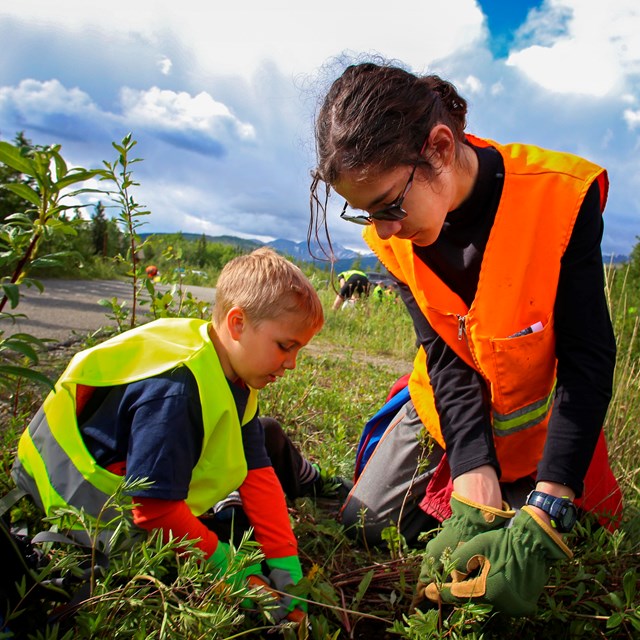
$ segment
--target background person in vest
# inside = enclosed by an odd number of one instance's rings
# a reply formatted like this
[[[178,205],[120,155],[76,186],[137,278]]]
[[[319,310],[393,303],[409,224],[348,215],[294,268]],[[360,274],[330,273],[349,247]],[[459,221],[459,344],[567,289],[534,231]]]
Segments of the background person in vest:
[[[266,568],[257,564],[231,577],[240,582],[252,573],[266,576],[279,591],[300,580],[302,571],[282,489],[265,446],[264,426],[257,414],[256,392],[295,367],[298,352],[323,325],[323,311],[318,295],[300,269],[266,247],[228,262],[218,279],[212,323],[193,319],[162,319],[124,333],[76,355],[20,441],[13,474],[18,486],[27,490],[49,515],[65,501],[96,515],[122,477],[150,479],[152,486],[135,494],[134,523],[147,531],[158,529],[177,538],[199,539],[197,544],[216,573],[228,566],[229,546],[214,532],[228,529],[228,522],[200,518],[234,489],[238,489],[243,509],[266,558]],[[293,448],[275,420],[265,420],[282,483],[294,496],[313,492],[319,473]],[[278,615],[284,617],[296,602],[289,599]],[[70,479],[77,476],[74,487]]]
[[[327,199],[318,199],[327,186],[346,199],[340,217],[364,226],[364,237],[386,268],[399,280],[402,297],[411,315],[420,345],[409,384],[411,398],[363,471],[342,513],[345,523],[357,522],[362,508],[366,509],[365,533],[375,538],[389,522],[400,523],[401,533],[410,536],[433,527],[425,512],[445,522],[427,546],[415,601],[487,601],[503,612],[521,616],[533,611],[553,563],[572,556],[563,538],[575,521],[574,499],[583,493],[584,480],[598,442],[612,391],[615,343],[605,297],[600,242],[603,230],[602,213],[607,194],[606,171],[581,158],[525,145],[504,145],[465,134],[467,105],[453,85],[435,75],[418,76],[383,61],[351,65],[332,83],[316,118],[317,167],[312,185],[311,226],[318,229],[326,213]],[[434,445],[427,471],[415,473],[420,452],[416,436],[425,426]],[[435,578],[446,548],[458,572],[441,584]],[[617,484],[609,472],[608,482],[619,499]]]
[[[370,283],[365,273],[358,270],[351,270],[338,273],[338,280],[340,289],[334,301],[332,309],[336,310],[339,309],[345,301],[368,295]]]

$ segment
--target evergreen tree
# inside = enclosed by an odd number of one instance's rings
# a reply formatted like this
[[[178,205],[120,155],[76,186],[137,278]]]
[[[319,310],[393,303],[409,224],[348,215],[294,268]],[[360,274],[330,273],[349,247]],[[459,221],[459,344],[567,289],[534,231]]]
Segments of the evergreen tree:
[[[204,232],[198,240],[197,240],[194,258],[198,266],[202,268],[206,265],[208,261],[207,248],[207,240]]]
[[[94,212],[91,216],[91,233],[93,246],[95,254],[106,258],[108,254],[108,221],[105,212],[105,206],[99,201],[95,207]]]

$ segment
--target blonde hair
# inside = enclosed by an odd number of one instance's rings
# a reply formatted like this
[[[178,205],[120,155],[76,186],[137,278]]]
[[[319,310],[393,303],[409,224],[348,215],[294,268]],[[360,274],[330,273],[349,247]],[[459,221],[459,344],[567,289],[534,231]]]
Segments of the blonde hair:
[[[216,327],[221,326],[229,310],[235,306],[242,309],[251,323],[258,324],[264,320],[273,320],[286,313],[296,313],[311,327],[319,329],[324,323],[323,309],[318,295],[309,280],[298,267],[269,248],[263,247],[249,254],[236,257],[226,264],[221,272],[216,285],[216,293],[213,314],[213,322]]]

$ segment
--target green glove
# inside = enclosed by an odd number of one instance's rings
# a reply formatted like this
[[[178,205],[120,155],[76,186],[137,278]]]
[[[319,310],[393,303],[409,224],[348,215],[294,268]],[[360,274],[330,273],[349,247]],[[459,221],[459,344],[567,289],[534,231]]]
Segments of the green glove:
[[[444,523],[441,530],[426,546],[417,587],[411,605],[412,611],[425,600],[424,590],[425,586],[437,578],[437,574],[443,570],[442,556],[448,548],[451,554],[461,545],[479,534],[503,527],[515,514],[504,501],[502,510],[479,504],[465,498],[453,491],[450,502],[452,514]]]
[[[505,503],[503,503],[503,510],[473,502],[454,492],[451,497],[450,503],[452,514],[443,524],[441,531],[427,544],[425,551],[425,558],[419,580],[426,583],[430,582],[433,576],[431,567],[441,571],[443,567],[441,558],[445,550],[454,551],[462,544],[482,533],[503,527],[516,513]],[[433,559],[430,563],[429,558]]]
[[[239,570],[233,570],[233,565],[238,563],[233,563],[230,571],[230,561],[232,556],[230,545],[218,540],[218,544],[213,554],[207,559],[207,563],[214,569],[214,575],[221,578],[236,587],[245,585],[248,577],[252,575],[259,575],[263,573],[262,564],[253,564],[246,566]]]
[[[452,604],[474,601],[492,604],[495,609],[512,616],[524,616],[534,612],[540,595],[548,579],[551,566],[558,560],[573,557],[571,551],[549,525],[536,515],[532,508],[525,506],[514,520],[511,527],[478,535],[451,554],[451,561],[465,570],[454,570],[451,575],[452,581],[439,586],[434,581],[425,588],[425,596],[435,602],[444,602]]]
[[[268,576],[271,586],[275,589],[282,592],[287,592],[292,585],[296,585],[303,577],[302,569],[298,555],[279,558],[270,558],[265,561],[270,570]],[[308,604],[290,596],[280,597],[278,602],[279,606],[275,612],[271,610],[272,616],[278,621],[288,616],[286,615],[295,609],[299,609],[306,613]]]

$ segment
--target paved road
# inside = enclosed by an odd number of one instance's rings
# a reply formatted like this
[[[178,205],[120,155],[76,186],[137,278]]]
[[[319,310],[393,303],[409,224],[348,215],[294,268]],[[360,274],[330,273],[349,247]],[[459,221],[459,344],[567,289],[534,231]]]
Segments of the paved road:
[[[123,282],[99,280],[42,280],[45,290],[41,295],[36,288],[23,289],[19,306],[13,311],[24,314],[28,317],[20,319],[14,324],[7,320],[0,320],[0,329],[4,330],[6,336],[20,332],[28,333],[42,339],[47,338],[59,342],[73,341],[99,329],[104,326],[115,324],[105,316],[108,310],[97,303],[100,299],[117,297],[120,302],[126,299],[131,304],[131,285]],[[213,302],[215,289],[207,287],[189,286],[185,287],[196,299]],[[161,286],[165,291],[169,287]]]

